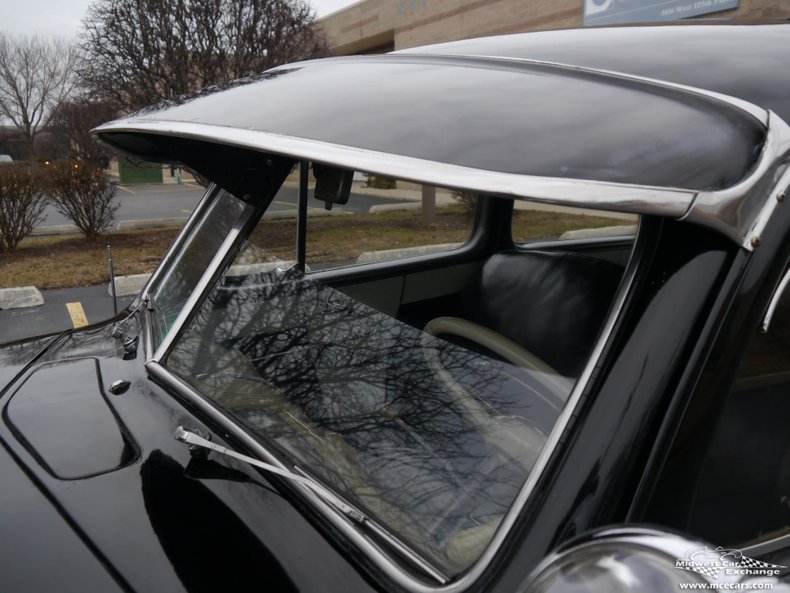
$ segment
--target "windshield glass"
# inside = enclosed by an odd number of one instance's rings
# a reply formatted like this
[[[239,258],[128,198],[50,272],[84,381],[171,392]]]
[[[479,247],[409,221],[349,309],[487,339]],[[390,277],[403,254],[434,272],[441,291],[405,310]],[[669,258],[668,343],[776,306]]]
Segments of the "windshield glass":
[[[466,568],[482,552],[528,474],[560,410],[564,394],[552,394],[534,374],[432,336],[389,317],[329,287],[313,282],[294,269],[237,276],[226,275],[209,297],[168,359],[169,368],[215,401],[292,460],[374,517],[451,574]]]
[[[158,341],[162,341],[191,294],[228,233],[240,216],[244,208],[244,203],[224,190],[219,190],[204,211],[202,218],[192,228],[186,237],[181,247],[175,254],[170,264],[166,266],[150,295],[153,298]]]
[[[259,219],[179,336],[162,363],[249,429],[289,468],[315,478],[362,511],[403,544],[448,576],[459,575],[476,561],[490,543],[533,468],[594,345],[620,281],[630,245],[580,253],[518,249],[498,252],[471,262],[445,257],[461,244],[453,243],[429,263],[411,272],[392,267],[382,279],[378,257],[339,257],[331,261],[332,273],[310,268],[311,253],[324,254],[345,242],[364,241],[359,235],[366,227],[370,237],[384,237],[405,215],[354,213],[355,185],[341,215],[326,218],[328,224],[354,225],[355,233],[319,235],[327,230],[316,226],[311,245],[308,226],[307,274],[294,265],[294,251],[285,246],[295,235],[295,219],[287,208],[294,190],[287,180],[272,203],[275,211]],[[455,214],[458,205],[447,203],[440,224],[474,228],[474,215]],[[335,285],[326,280],[344,265],[355,271],[354,281]],[[407,238],[420,233],[418,210],[415,218],[398,236]],[[401,248],[397,256],[423,255],[427,251]],[[379,274],[364,275],[366,265]]]

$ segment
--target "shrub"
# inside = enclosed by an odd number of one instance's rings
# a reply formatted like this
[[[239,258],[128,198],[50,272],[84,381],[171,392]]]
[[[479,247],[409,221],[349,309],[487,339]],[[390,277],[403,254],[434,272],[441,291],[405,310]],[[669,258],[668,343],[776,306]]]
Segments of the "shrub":
[[[42,188],[40,171],[32,167],[16,165],[2,165],[0,169],[0,251],[7,252],[15,250],[22,239],[31,233],[33,229],[43,218],[43,213],[45,205],[45,195]]]
[[[379,189],[396,189],[396,180],[393,178],[381,175],[377,175],[369,174],[367,177],[367,181],[366,183],[367,187]]]
[[[100,167],[89,163],[61,161],[51,164],[49,172],[49,186],[50,196],[57,209],[65,216],[69,218],[87,238],[93,238],[101,234],[112,224],[118,205],[113,203],[116,190]]]
[[[453,196],[460,204],[463,208],[465,214],[472,215],[474,214],[477,208],[478,198],[478,194],[473,192],[465,191],[453,191]]]

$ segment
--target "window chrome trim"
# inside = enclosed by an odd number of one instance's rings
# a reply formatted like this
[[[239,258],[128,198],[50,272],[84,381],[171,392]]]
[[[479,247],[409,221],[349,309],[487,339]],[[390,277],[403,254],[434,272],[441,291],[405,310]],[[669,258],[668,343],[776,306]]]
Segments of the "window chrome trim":
[[[142,290],[135,299],[135,304],[140,299],[148,296],[150,292],[155,285],[165,268],[169,266],[176,254],[181,248],[187,237],[197,222],[202,216],[211,201],[220,190],[213,182],[206,190],[198,203],[195,207],[157,267],[149,278]]]
[[[780,282],[774,292],[771,298],[761,325],[760,330],[763,334],[767,333],[770,327],[774,315],[782,296],[783,296],[790,280],[790,268],[788,268],[784,274]]]
[[[393,581],[415,593],[460,593],[480,578],[499,550],[526,506],[569,424],[611,337],[631,291],[644,247],[644,240],[638,228],[635,242],[618,291],[588,361],[573,388],[532,469],[483,553],[459,579],[441,586],[430,585],[405,571],[388,552],[384,551],[345,517],[305,486],[295,485],[296,489],[356,546],[364,552]],[[206,396],[172,373],[164,365],[164,360],[192,316],[192,312],[199,304],[214,284],[229,254],[245,228],[253,221],[257,222],[252,206],[247,206],[210,265],[168,334],[152,358],[145,363],[146,370],[164,386],[174,390],[188,400],[261,459],[284,468],[284,464],[262,442],[233,420]]]
[[[180,336],[205,296],[214,285],[219,274],[222,270],[229,253],[233,248],[256,211],[260,211],[260,207],[256,207],[246,203],[236,222],[225,238],[220,247],[182,308],[172,326],[159,345],[152,358],[158,362],[163,362],[176,340]]]

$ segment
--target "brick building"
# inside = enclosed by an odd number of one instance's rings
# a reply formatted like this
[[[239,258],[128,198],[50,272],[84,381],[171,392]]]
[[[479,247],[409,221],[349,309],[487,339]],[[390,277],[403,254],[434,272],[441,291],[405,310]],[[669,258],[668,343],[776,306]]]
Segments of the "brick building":
[[[474,37],[540,30],[579,27],[584,25],[585,1],[590,6],[603,6],[619,0],[363,0],[322,19],[318,23],[327,35],[333,55],[345,55],[359,53],[378,53],[433,43]],[[699,17],[718,19],[790,19],[790,0],[690,0],[682,3],[674,14],[688,16],[692,10],[705,12]],[[738,7],[730,10],[715,10],[721,5]]]

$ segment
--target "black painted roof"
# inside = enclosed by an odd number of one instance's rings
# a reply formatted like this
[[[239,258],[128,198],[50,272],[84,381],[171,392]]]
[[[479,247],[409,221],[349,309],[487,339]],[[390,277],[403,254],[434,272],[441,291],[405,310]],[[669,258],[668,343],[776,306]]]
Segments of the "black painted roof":
[[[758,48],[787,37],[790,26],[770,27],[678,27],[599,29],[525,34],[438,45],[385,55],[327,59],[290,65],[222,91],[202,95],[179,104],[148,110],[99,129],[99,134],[113,145],[150,157],[123,134],[137,130],[164,135],[184,135],[183,128],[174,133],[168,123],[201,125],[200,138],[234,145],[234,130],[266,133],[497,172],[693,189],[722,189],[744,178],[754,165],[765,137],[764,126],[746,113],[726,103],[684,91],[604,75],[545,65],[470,57],[474,55],[538,59],[621,71],[700,86],[744,97],[770,107],[782,107],[789,95],[762,83],[779,75],[769,69],[787,54],[790,42],[765,57]]]

